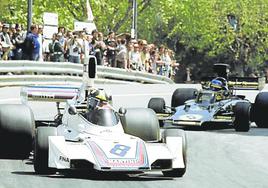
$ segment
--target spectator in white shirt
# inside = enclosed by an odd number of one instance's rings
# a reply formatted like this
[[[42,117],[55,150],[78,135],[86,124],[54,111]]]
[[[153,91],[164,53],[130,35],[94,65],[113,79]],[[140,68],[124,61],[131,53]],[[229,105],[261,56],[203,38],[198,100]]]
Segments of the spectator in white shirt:
[[[130,60],[130,67],[134,70],[141,70],[139,71],[143,70],[142,62],[141,57],[140,51],[138,50],[140,49],[138,44],[134,44],[134,50],[135,51],[131,52],[129,62]]]
[[[75,34],[71,39],[68,44],[69,56],[69,62],[76,63],[81,63],[80,54],[82,50],[82,46],[81,45],[78,41],[78,38]]]

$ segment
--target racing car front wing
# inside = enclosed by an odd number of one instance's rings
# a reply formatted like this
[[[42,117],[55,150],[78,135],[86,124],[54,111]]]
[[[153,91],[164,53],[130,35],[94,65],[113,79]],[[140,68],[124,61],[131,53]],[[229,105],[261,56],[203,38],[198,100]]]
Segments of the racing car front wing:
[[[167,143],[146,143],[142,141],[136,145],[137,148],[135,157],[126,158],[122,157],[113,158],[106,154],[97,143],[85,141],[79,142],[73,142],[65,141],[65,138],[62,136],[49,136],[49,159],[48,163],[49,167],[54,168],[61,170],[66,169],[86,169],[90,170],[94,169],[100,171],[148,171],[158,169],[165,170],[175,168],[184,168],[185,166],[182,155],[182,137],[173,137],[167,138]],[[127,151],[126,148],[112,146],[110,151],[115,152],[117,151],[111,151],[114,149],[118,150],[120,155]]]

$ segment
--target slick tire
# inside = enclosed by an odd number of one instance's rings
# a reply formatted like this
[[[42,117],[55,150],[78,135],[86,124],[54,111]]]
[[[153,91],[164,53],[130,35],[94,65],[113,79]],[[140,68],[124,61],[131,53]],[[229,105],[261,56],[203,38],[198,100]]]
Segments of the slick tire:
[[[243,132],[248,132],[250,128],[250,112],[251,104],[248,102],[237,102],[234,108],[234,120],[233,124],[236,131]]]
[[[173,107],[174,108],[184,104],[185,102],[185,101],[196,98],[197,90],[198,89],[190,88],[180,88],[176,89],[173,93],[171,101],[171,107]]]
[[[140,138],[145,141],[156,141],[160,140],[160,129],[158,119],[155,113],[152,109],[146,108],[128,108],[125,115],[121,117],[121,122],[123,126],[125,133],[136,136]]]
[[[149,108],[153,110],[157,113],[165,113],[165,100],[162,98],[151,98],[148,104],[148,108]]]
[[[182,139],[182,155],[185,166],[184,168],[175,168],[171,170],[163,171],[162,172],[164,176],[171,177],[181,177],[186,173],[187,161],[187,141],[185,133],[183,130],[175,129],[166,129],[163,133],[162,138],[164,143],[168,142],[166,140],[167,137],[181,137]]]
[[[252,121],[254,121],[256,123],[257,127],[262,128],[268,128],[268,92],[262,92],[258,94],[255,99],[255,103],[253,105],[253,109],[252,107],[251,113]]]
[[[57,134],[57,129],[54,127],[38,127],[36,133],[35,139],[34,154],[34,169],[37,174],[53,174],[55,173],[55,169],[49,168],[48,165],[48,158],[49,144],[48,140],[49,136],[56,136]]]
[[[21,158],[28,158],[30,153],[32,150],[34,134],[35,124],[33,113],[31,109],[28,106],[20,104],[1,104],[0,107],[0,157]]]

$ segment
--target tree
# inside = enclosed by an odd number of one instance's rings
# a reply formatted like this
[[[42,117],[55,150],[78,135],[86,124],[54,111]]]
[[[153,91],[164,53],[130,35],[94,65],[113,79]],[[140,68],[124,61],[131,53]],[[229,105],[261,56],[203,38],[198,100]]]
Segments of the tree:
[[[208,67],[217,62],[223,62],[231,64],[235,67],[240,64],[243,69],[247,67],[261,67],[264,61],[268,61],[267,53],[268,45],[267,39],[268,28],[266,27],[268,20],[268,14],[267,12],[268,0],[200,0],[196,1],[188,0],[137,0],[138,4],[138,37],[159,44],[165,44],[177,52],[177,59],[182,65],[196,67]],[[106,34],[110,30],[120,33],[130,32],[132,20],[132,6],[133,0],[95,0],[90,2],[98,29]],[[59,14],[59,24],[73,30],[73,20],[85,21],[86,17],[86,0],[34,0],[33,13],[33,22],[38,23],[42,23],[42,16],[44,12],[54,12]],[[27,0],[0,0],[4,7],[0,15],[0,19],[9,23],[22,23],[26,24]]]

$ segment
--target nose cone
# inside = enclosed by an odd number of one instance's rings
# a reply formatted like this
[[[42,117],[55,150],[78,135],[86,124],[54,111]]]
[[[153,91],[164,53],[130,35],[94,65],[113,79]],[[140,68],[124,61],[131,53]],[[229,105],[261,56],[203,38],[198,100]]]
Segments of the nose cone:
[[[136,170],[147,168],[149,168],[149,165],[147,153],[146,149],[145,144],[142,140],[134,138],[126,140],[116,141],[103,140],[98,142],[92,141],[87,142],[88,145],[91,149],[99,165],[100,169],[106,169],[127,171]]]

